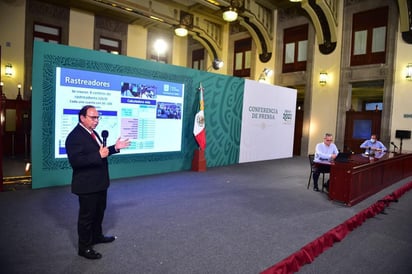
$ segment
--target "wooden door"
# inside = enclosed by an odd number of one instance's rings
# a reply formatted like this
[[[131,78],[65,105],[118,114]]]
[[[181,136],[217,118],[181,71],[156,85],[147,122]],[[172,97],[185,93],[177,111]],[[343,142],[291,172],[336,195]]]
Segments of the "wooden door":
[[[30,141],[31,139],[31,102],[23,100],[13,100],[7,99],[5,107],[5,119],[3,141],[3,155],[10,156],[24,155],[26,158],[29,156],[31,147]]]
[[[301,154],[301,141],[302,137],[303,119],[303,115],[304,113],[302,109],[298,109],[298,106],[296,109],[295,121],[294,136],[293,155],[298,156]]]
[[[363,111],[359,112],[353,111],[347,111],[346,114],[346,124],[345,128],[344,151],[347,152],[361,153],[364,151],[360,147],[363,141],[370,138],[371,134],[376,134],[379,139],[380,134],[381,122],[381,111]]]

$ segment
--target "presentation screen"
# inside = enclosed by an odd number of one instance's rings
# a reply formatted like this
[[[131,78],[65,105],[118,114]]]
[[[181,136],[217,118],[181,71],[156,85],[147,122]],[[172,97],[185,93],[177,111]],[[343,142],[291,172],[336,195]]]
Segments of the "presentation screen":
[[[372,133],[372,120],[354,120],[353,125],[353,131],[352,138],[355,139],[369,139]]]
[[[127,149],[122,149],[121,154],[131,154],[181,151],[184,92],[184,84],[97,72],[60,67],[56,67],[55,140],[55,158],[62,158],[67,157],[65,146],[66,137],[79,122],[78,117],[79,110],[86,105],[94,105],[98,111],[101,118],[96,130],[100,135],[102,130],[107,130],[109,134],[107,141],[108,145],[114,144],[119,137],[128,139],[132,142]]]

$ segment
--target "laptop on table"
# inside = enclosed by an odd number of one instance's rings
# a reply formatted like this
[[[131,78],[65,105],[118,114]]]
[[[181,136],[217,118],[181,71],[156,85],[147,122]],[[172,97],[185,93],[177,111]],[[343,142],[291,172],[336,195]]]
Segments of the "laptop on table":
[[[337,156],[334,161],[337,162],[341,163],[345,163],[349,162],[349,161],[351,154],[352,153],[348,153],[340,152]]]

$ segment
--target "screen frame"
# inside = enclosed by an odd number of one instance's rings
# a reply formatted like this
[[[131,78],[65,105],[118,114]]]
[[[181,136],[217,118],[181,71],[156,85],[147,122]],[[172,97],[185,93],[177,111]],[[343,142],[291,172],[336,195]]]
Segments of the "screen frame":
[[[45,123],[51,125],[41,129],[42,141],[41,151],[43,151],[42,160],[43,169],[69,169],[71,168],[66,158],[54,158],[54,152],[55,148],[54,141],[56,137],[54,132],[55,124],[55,119],[50,119],[54,114],[56,103],[55,91],[56,87],[55,81],[56,77],[56,67],[61,67],[99,72],[110,73],[135,77],[140,77],[149,79],[170,81],[171,80],[185,84],[185,91],[196,90],[192,78],[186,74],[177,74],[172,70],[162,71],[159,67],[164,65],[144,60],[140,60],[146,64],[140,67],[127,64],[119,65],[103,59],[91,60],[84,61],[84,58],[70,56],[57,58],[53,55],[45,54],[44,61],[42,93],[42,107],[43,111],[41,120]],[[195,144],[193,137],[182,133],[181,150],[173,152],[163,152],[140,154],[133,154],[121,155],[109,158],[109,163],[114,164],[123,164],[155,161],[159,159],[174,160],[183,159],[190,151],[191,146],[187,143]],[[193,112],[188,101],[193,100],[193,95],[189,96],[186,91],[184,101],[184,112],[189,113]],[[186,115],[183,119],[183,128],[191,128],[193,119]],[[122,57],[124,56],[112,56],[109,54],[105,54],[109,58]],[[91,54],[103,54],[99,52],[91,52]],[[157,71],[156,75],[152,72]]]

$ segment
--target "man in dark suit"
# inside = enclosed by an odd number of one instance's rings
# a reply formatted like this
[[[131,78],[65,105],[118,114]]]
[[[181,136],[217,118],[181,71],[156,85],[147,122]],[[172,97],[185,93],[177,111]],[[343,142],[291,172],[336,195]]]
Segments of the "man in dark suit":
[[[87,105],[80,110],[78,115],[79,119],[79,124],[71,131],[66,140],[66,149],[69,161],[73,169],[71,189],[73,193],[77,195],[79,200],[78,231],[78,255],[82,256],[88,259],[99,259],[103,256],[93,249],[93,245],[101,243],[108,243],[117,239],[113,236],[105,236],[102,232],[102,223],[106,207],[107,191],[110,183],[107,157],[112,154],[117,153],[123,148],[129,146],[129,140],[118,138],[116,144],[108,147],[104,146],[102,141],[98,135],[94,130],[97,126],[100,118],[98,112],[94,106]]]

